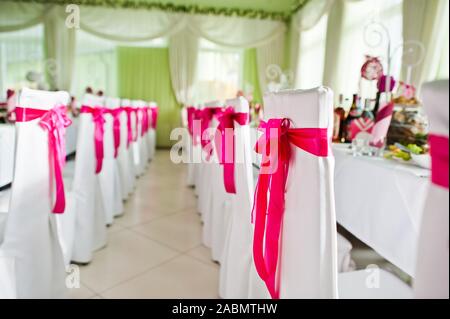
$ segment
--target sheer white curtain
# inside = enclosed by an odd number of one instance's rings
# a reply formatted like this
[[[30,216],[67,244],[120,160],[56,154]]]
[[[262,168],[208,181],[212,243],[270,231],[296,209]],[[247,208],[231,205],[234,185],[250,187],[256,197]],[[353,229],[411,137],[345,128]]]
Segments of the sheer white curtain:
[[[0,32],[0,98],[6,98],[6,89],[13,89],[17,90],[24,86],[37,87],[38,83],[38,79],[40,76],[42,86],[44,79],[45,70],[43,41],[44,37],[44,29],[42,25],[35,26],[17,31],[5,32]],[[27,79],[27,74],[32,76]]]
[[[449,55],[448,51],[449,39],[449,0],[429,0],[425,1],[419,0],[405,0],[403,6],[404,20],[403,24],[405,41],[410,40],[422,42],[425,47],[425,55],[422,63],[412,70],[411,82],[418,87],[422,83],[440,78],[448,78]],[[406,76],[406,70],[403,68],[403,75]]]
[[[298,36],[299,40],[298,47],[298,51],[302,54],[299,54],[296,72],[296,78],[295,87],[302,89],[306,89],[316,87],[321,85],[323,81],[326,43],[326,39],[328,18],[328,14],[323,14],[315,25],[305,30],[301,30]]]
[[[65,8],[61,6],[54,6],[48,10],[44,20],[46,55],[46,63],[47,67],[46,72],[51,89],[65,90],[70,92],[72,88],[72,82],[74,74],[74,66],[76,49],[76,29],[66,25]]]
[[[200,44],[198,60],[198,73],[194,89],[194,100],[201,103],[214,100],[223,100],[235,97],[238,90],[242,89],[241,69],[242,63],[242,50],[224,47],[216,45],[206,40],[201,40]]]
[[[379,46],[371,47],[365,40],[365,27],[372,21],[382,23],[389,31],[392,47],[402,44],[403,39],[402,32],[402,0],[374,0],[354,1],[336,0],[331,8],[328,20],[325,61],[323,83],[333,89],[336,96],[343,94],[348,97],[359,91],[360,68],[365,60],[365,54],[380,57],[386,68],[387,52],[387,36],[385,33]],[[400,75],[401,59],[401,50],[399,50],[392,61],[391,75],[398,79]]]
[[[187,28],[170,36],[169,41],[169,53],[171,77],[172,86],[178,102],[183,105],[192,104],[193,102],[193,88],[196,78],[199,43],[199,39],[194,35]]]

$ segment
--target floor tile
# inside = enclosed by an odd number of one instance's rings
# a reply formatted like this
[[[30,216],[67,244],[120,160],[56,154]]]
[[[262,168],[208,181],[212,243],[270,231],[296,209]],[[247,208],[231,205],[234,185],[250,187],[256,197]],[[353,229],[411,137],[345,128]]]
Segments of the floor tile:
[[[196,247],[201,243],[202,233],[202,228],[199,216],[189,213],[183,212],[158,219],[154,221],[138,226],[131,228],[132,230],[165,244],[179,251],[185,252],[186,251]]]
[[[139,274],[168,260],[178,255],[176,251],[128,230],[124,230],[110,235],[107,247],[95,253],[93,260],[88,266],[81,267],[81,281],[83,282],[95,292],[99,293]]]
[[[180,256],[133,279],[127,282],[117,286],[101,294],[106,298],[191,298],[196,299],[217,298],[219,272],[217,268],[205,264],[195,259],[188,256]]]

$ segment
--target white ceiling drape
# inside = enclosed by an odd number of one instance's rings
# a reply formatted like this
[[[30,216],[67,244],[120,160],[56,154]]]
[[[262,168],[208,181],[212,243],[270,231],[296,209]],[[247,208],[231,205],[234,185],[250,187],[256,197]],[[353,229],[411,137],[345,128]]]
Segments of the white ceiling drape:
[[[204,38],[218,45],[234,48],[248,48],[261,47],[261,53],[269,48],[273,51],[269,56],[283,57],[284,45],[272,45],[282,42],[287,29],[284,22],[228,16],[185,14],[143,9],[119,9],[91,6],[80,6],[80,28],[85,31],[97,36],[114,41],[123,42],[134,42],[145,41],[163,37],[169,38],[169,46],[172,82],[179,103],[188,103],[191,89],[195,78],[195,68],[196,64],[199,38]],[[64,23],[69,13],[65,12],[65,6],[40,4],[36,3],[19,3],[11,1],[0,2],[0,32],[6,32],[26,28],[39,23],[44,23],[46,44],[51,59],[55,59],[55,65],[67,65],[66,69],[58,67],[50,82],[57,83],[60,89],[70,90],[72,75],[65,71],[73,69],[75,46],[75,36],[69,31],[64,35],[63,29],[67,29]],[[266,64],[274,59],[269,58],[262,61]],[[268,55],[260,54],[261,58]]]

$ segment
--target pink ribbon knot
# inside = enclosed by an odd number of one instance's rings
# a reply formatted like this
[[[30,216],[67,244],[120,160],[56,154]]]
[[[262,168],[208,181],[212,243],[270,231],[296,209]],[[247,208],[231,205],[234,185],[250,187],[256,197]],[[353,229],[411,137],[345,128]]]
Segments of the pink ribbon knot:
[[[208,107],[200,111],[199,116],[201,120],[201,132],[200,141],[203,148],[205,148],[210,142],[211,141],[209,137],[204,137],[204,132],[210,127],[210,123],[214,116],[217,116],[222,112],[223,108],[219,107]]]
[[[285,206],[285,190],[291,154],[291,144],[315,156],[326,157],[329,151],[329,140],[326,128],[290,128],[290,119],[271,119],[267,122],[261,121],[259,128],[263,133],[255,145],[256,152],[262,154],[262,161],[255,194],[253,212],[255,227],[253,245],[253,254],[256,268],[259,275],[264,281],[273,299],[279,299],[279,289],[276,279],[277,267],[279,256],[279,241]]]
[[[45,110],[17,107],[15,108],[17,122],[28,122],[40,118],[39,125],[44,129],[48,131],[49,147],[49,162],[53,167],[56,194],[55,201],[52,212],[60,214],[64,212],[65,208],[65,197],[64,184],[62,172],[65,162],[66,155],[65,140],[65,129],[73,123],[66,115],[66,106],[58,106],[49,110]]]
[[[80,112],[83,113],[87,113],[92,114],[92,118],[95,125],[94,136],[95,147],[96,161],[96,166],[95,173],[98,174],[101,172],[103,163],[104,153],[103,139],[104,137],[104,126],[105,122],[104,115],[106,109],[103,107],[98,107],[82,106]]]
[[[235,112],[233,107],[228,107],[217,116],[219,124],[216,131],[220,134],[216,139],[216,147],[220,162],[223,166],[223,170],[224,186],[227,193],[236,194],[235,179],[235,138],[234,134],[235,122],[241,125],[245,125],[249,123],[249,114],[245,113]],[[231,134],[231,139],[229,138],[229,134]]]

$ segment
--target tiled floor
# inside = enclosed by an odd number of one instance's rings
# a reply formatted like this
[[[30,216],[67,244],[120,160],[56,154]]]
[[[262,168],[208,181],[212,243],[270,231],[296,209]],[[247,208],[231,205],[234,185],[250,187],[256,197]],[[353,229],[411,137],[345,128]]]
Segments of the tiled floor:
[[[89,265],[80,267],[81,288],[70,290],[70,296],[74,298],[218,298],[219,266],[210,260],[210,250],[201,245],[201,222],[196,210],[196,200],[193,190],[186,186],[186,168],[183,164],[175,165],[170,160],[168,151],[158,151],[154,160],[150,163],[146,172],[137,182],[137,187],[134,193],[125,204],[125,214],[115,220],[115,224],[108,229],[109,234],[107,247],[95,253],[94,259]]]

